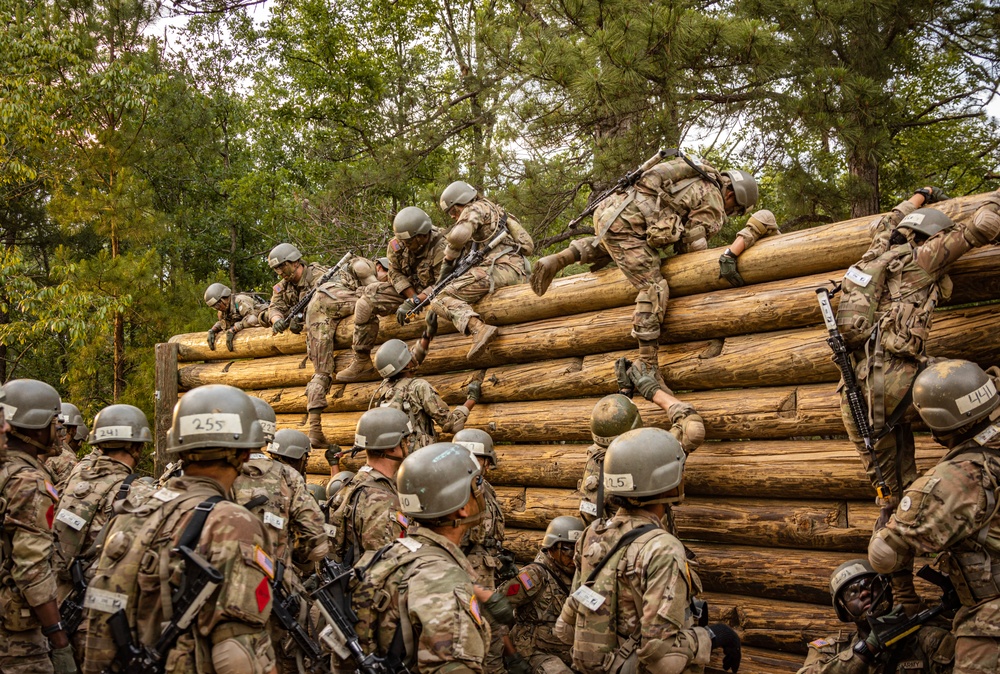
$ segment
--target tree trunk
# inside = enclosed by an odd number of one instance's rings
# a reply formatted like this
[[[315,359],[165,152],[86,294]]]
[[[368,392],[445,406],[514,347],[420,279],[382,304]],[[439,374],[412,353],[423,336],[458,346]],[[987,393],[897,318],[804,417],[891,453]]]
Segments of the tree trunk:
[[[879,165],[877,157],[863,148],[855,148],[848,156],[848,167],[849,173],[856,181],[853,187],[857,191],[852,196],[850,206],[850,213],[853,218],[869,216],[880,212]]]

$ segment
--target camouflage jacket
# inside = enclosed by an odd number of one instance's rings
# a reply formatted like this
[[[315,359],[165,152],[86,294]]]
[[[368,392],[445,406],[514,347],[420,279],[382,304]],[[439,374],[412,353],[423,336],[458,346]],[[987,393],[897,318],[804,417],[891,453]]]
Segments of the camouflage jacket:
[[[797,674],[951,674],[954,657],[955,639],[947,630],[925,626],[914,635],[893,647],[892,654],[886,662],[879,661],[869,665],[863,662],[854,652],[854,646],[863,639],[859,634],[842,632],[837,635],[815,640],[809,643],[807,659]]]
[[[98,451],[94,451],[78,463],[72,472],[57,504],[53,527],[58,544],[55,561],[59,577],[61,599],[70,593],[72,582],[69,567],[75,558],[81,557],[85,575],[89,580],[93,573],[92,565],[96,560],[98,552],[94,547],[95,541],[113,514],[113,506],[119,495],[119,488],[132,471],[128,465],[109,457]]]
[[[268,540],[268,552],[288,566],[293,563],[300,568],[311,567],[313,563],[325,557],[328,551],[328,544],[323,515],[316,501],[309,492],[302,475],[290,467],[261,453],[254,453],[243,467],[242,474],[236,479],[233,488],[236,503],[244,504],[258,496],[267,496],[267,502],[250,510],[262,521]]]
[[[54,483],[59,490],[63,489],[73,469],[78,464],[78,458],[75,452],[74,452],[64,444],[60,446],[60,453],[45,460],[45,467],[52,476]]]
[[[619,510],[611,519],[596,521],[586,529],[576,548],[576,569],[570,598],[565,603],[555,629],[556,636],[573,645],[573,669],[584,674],[603,672],[603,660],[628,640],[637,637],[638,672],[650,672],[651,664],[666,659],[672,660],[677,671],[702,672],[710,657],[711,641],[707,629],[695,626],[690,602],[701,590],[700,580],[688,562],[681,542],[665,531],[657,519],[643,512]],[[576,592],[593,570],[626,532],[647,524],[654,524],[656,528],[641,535],[611,557],[587,591]],[[583,593],[590,597],[589,606],[579,598]]]
[[[365,552],[378,550],[403,535],[409,522],[399,509],[398,499],[394,480],[365,464],[357,473],[334,497],[329,518],[331,536],[333,540],[332,555],[340,561],[354,564]]]
[[[298,282],[293,282],[282,279],[274,286],[268,309],[268,320],[271,325],[281,318],[287,318],[286,314],[305,294],[315,287],[321,277],[328,271],[328,267],[315,263],[307,263]]]
[[[58,493],[52,482],[52,477],[36,458],[18,450],[8,449],[6,458],[0,466],[0,479],[3,514],[0,548],[4,553],[0,565],[0,574],[5,580],[0,586],[0,606],[4,606],[3,625],[10,631],[23,631],[39,625],[30,608],[57,599],[56,575],[52,565],[54,550],[54,537],[51,530],[54,519]]]
[[[474,525],[463,538],[463,550],[470,564],[475,571],[474,581],[491,589],[495,583],[495,573],[501,565],[499,554],[505,540],[505,519],[494,488],[489,482],[484,481],[484,499],[486,506],[486,512],[483,520]]]
[[[410,525],[407,536],[397,540],[372,564],[374,553],[368,552],[356,567],[362,570],[360,581],[355,581],[351,605],[358,615],[357,631],[365,652],[387,653],[397,629],[410,632],[403,642],[413,644],[414,652],[407,653],[406,659],[411,671],[427,674],[451,669],[457,661],[477,674],[483,673],[483,663],[490,640],[490,630],[476,597],[470,577],[472,570],[460,549],[444,537],[415,523]],[[376,602],[376,595],[388,600]]]
[[[354,255],[344,267],[329,281],[318,288],[318,292],[327,294],[338,300],[336,290],[356,291],[378,281],[376,274],[375,262],[365,257]]]
[[[525,657],[537,654],[549,654],[558,656],[568,667],[572,664],[570,646],[564,643],[553,634],[553,629],[569,592],[572,581],[572,569],[563,570],[545,552],[539,552],[533,562],[521,568],[517,576],[507,581],[498,590],[515,608],[516,623],[511,632],[511,637],[519,653]]]
[[[446,245],[445,254],[448,259],[454,260],[462,258],[470,253],[475,245],[482,245],[489,241],[497,232],[500,221],[505,211],[492,202],[484,198],[478,198],[463,208],[461,216],[449,230],[464,229],[471,233],[470,237],[461,249],[455,249],[450,242]],[[530,255],[535,248],[530,237],[513,215],[507,213],[506,227],[509,233],[501,242],[484,260],[484,265],[488,265],[506,254],[523,255]],[[448,239],[448,232],[444,237]]]
[[[391,283],[398,293],[403,294],[406,289],[412,287],[416,292],[420,292],[434,284],[437,280],[444,257],[444,252],[446,243],[443,235],[439,229],[432,227],[427,244],[417,253],[411,253],[409,249],[395,238],[391,239],[387,247],[387,256],[389,260],[388,276]]]
[[[451,409],[429,382],[421,378],[403,376],[387,383],[380,397],[379,404],[399,409],[407,414],[414,430],[411,436],[411,452],[436,441],[437,435],[434,424],[436,421],[444,433],[455,433],[462,429],[469,414],[469,409],[462,404]]]
[[[147,645],[155,643],[169,614],[180,607],[163,606],[164,597],[170,596],[163,584],[175,590],[183,579],[185,562],[174,550],[198,504],[213,496],[228,496],[217,481],[207,478],[185,476],[170,479],[165,486],[135,505],[128,498],[126,510],[111,521],[86,601],[89,607],[84,674],[100,674],[114,659],[116,648],[106,623],[107,615],[123,607],[136,640]],[[274,574],[274,562],[265,550],[267,541],[262,524],[249,511],[229,500],[222,500],[211,510],[193,550],[224,577],[197,615],[191,628],[180,636],[175,647],[165,654],[168,672],[214,674],[212,647],[225,639],[235,639],[267,672],[275,657],[265,627],[272,607],[269,580]]]
[[[236,333],[249,326],[245,325],[244,319],[261,314],[268,308],[268,303],[260,300],[251,293],[237,293],[230,296],[230,301],[225,311],[217,310],[218,320],[210,329],[215,332],[221,332],[231,329]]]
[[[579,510],[587,523],[591,522],[597,517],[597,497],[601,468],[607,448],[594,443],[587,450],[587,460],[582,478],[578,483],[577,488],[581,498]]]

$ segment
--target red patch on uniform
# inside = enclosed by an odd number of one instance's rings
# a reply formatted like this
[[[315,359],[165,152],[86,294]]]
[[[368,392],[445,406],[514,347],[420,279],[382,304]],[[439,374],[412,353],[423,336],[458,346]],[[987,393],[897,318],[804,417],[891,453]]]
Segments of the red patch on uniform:
[[[517,583],[512,583],[508,588],[506,595],[508,597],[517,595],[520,590],[520,585]]]
[[[258,606],[258,611],[262,613],[269,602],[271,597],[269,584],[267,578],[264,577],[256,589],[255,594]]]
[[[51,529],[54,521],[54,505],[50,505],[46,512],[45,516],[49,529]]]

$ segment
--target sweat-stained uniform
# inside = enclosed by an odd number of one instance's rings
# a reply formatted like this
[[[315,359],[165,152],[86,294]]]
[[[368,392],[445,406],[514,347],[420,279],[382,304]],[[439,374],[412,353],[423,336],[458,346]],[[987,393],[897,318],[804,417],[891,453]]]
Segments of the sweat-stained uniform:
[[[0,611],[0,671],[4,674],[45,674],[53,671],[49,655],[50,648],[48,640],[41,632],[41,626],[32,608],[57,599],[57,580],[53,566],[54,538],[51,528],[55,515],[55,506],[58,496],[52,477],[36,458],[16,450],[8,449],[6,459],[0,466],[0,494],[6,504],[0,541],[4,554],[0,562]]]
[[[411,437],[411,452],[436,441],[437,435],[434,424],[437,423],[445,433],[455,433],[463,429],[470,410],[462,404],[451,409],[429,382],[421,378],[402,376],[388,382],[384,388],[379,401],[380,406],[393,407],[402,411],[409,417],[413,430]]]

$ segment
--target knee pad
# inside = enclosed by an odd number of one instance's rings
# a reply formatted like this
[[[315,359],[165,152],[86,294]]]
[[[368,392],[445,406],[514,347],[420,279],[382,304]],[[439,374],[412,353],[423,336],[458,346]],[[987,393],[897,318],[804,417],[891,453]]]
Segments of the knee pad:
[[[891,572],[897,568],[900,560],[897,551],[887,542],[883,536],[877,535],[870,542],[868,550],[869,561],[876,572],[885,574]]]
[[[356,302],[354,310],[355,324],[361,324],[368,323],[372,318],[374,306],[371,300],[366,294],[362,294]]]

